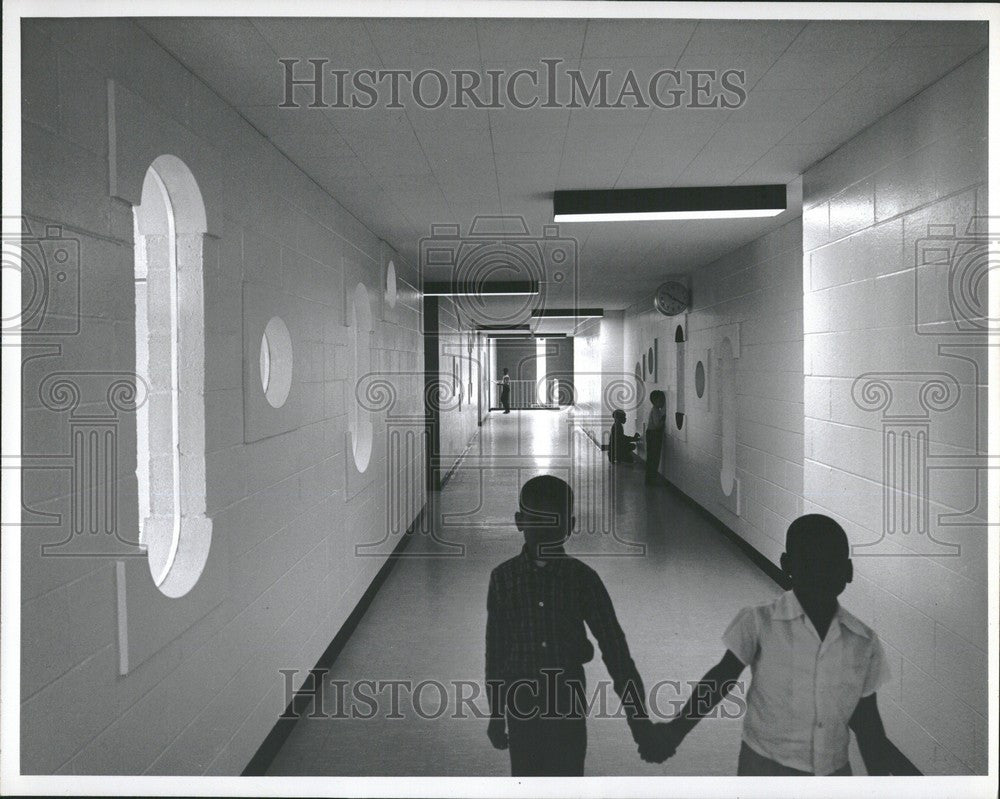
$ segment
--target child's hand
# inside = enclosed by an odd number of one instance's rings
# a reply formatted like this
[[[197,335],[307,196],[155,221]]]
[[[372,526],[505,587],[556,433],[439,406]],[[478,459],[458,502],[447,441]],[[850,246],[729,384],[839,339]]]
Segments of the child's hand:
[[[647,723],[636,727],[633,731],[633,736],[637,744],[640,756],[645,762],[656,763],[662,763],[674,754],[675,749],[664,734],[663,730],[667,725],[662,722],[657,724]]]
[[[680,726],[677,719],[673,719],[672,721],[657,725],[658,731],[662,737],[664,746],[670,749],[671,755],[675,753],[686,733]]]
[[[495,717],[490,719],[488,726],[487,733],[489,740],[494,748],[500,750],[506,750],[508,747],[508,736],[506,730],[505,719],[502,717]]]

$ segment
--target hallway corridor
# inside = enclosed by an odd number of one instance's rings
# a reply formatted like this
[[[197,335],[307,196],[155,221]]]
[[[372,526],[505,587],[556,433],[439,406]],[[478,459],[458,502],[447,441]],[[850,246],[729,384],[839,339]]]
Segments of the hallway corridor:
[[[440,494],[434,526],[439,541],[420,535],[397,562],[328,674],[323,706],[328,716],[336,713],[337,701],[330,682],[368,680],[434,680],[447,686],[458,680],[482,682],[487,583],[491,569],[520,550],[522,539],[513,522],[518,486],[540,473],[571,474],[577,500],[577,531],[566,548],[597,569],[608,588],[647,690],[659,680],[697,680],[723,653],[721,633],[740,607],[766,601],[779,590],[696,506],[668,485],[644,486],[641,463],[618,467],[612,516],[614,535],[594,531],[603,503],[582,499],[607,481],[612,469],[604,454],[575,425],[570,411],[536,411],[503,415],[491,412],[471,450]],[[436,720],[418,718],[407,691],[400,691],[399,718],[388,718],[389,688],[379,695],[380,710],[372,719],[301,718],[272,763],[268,775],[496,775],[509,775],[508,754],[490,748],[485,719],[453,719],[454,691],[446,712]],[[587,775],[734,775],[742,720],[714,720],[700,725],[672,760],[662,766],[642,763],[622,718],[588,720]],[[608,674],[599,654],[586,668],[589,691]],[[421,695],[425,715],[435,715],[440,703],[438,690],[430,686]],[[662,715],[672,715],[671,704],[679,695],[666,685],[657,694]],[[617,697],[608,689],[610,711],[617,709]],[[625,541],[645,546],[642,555]]]
[[[167,14],[119,1],[4,0],[5,141],[0,795],[802,796],[801,784],[736,780],[743,739],[743,772],[821,774],[821,793],[881,797],[997,796],[1000,642],[1000,4],[475,3],[468,0],[238,4],[211,1]],[[487,620],[491,684],[586,662],[586,775],[615,780],[526,782],[514,776],[498,718],[491,727],[486,680]],[[579,717],[554,728],[513,718],[516,773],[578,774],[583,750]],[[541,513],[518,516],[520,487],[541,474],[564,480],[574,490],[574,528],[566,524],[566,487],[549,478],[525,507],[558,519],[568,564],[531,557]],[[597,574],[613,604],[655,723],[629,725],[593,628],[630,705],[634,675]],[[683,710],[695,687],[736,686],[660,765],[699,713]],[[850,762],[856,781],[822,781]]]

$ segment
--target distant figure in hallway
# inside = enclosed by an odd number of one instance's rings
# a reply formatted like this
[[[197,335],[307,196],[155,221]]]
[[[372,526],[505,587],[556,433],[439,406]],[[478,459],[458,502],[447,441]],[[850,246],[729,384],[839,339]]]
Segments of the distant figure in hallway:
[[[659,475],[659,468],[662,450],[666,416],[665,409],[666,400],[664,392],[660,390],[655,390],[650,393],[651,407],[648,418],[645,433],[646,455],[645,464],[645,474],[646,482],[655,482]]]
[[[592,659],[595,651],[587,636],[585,625],[597,640],[642,759],[661,763],[667,754],[647,714],[644,688],[606,588],[595,570],[565,553],[563,545],[575,526],[572,489],[562,479],[548,475],[531,478],[522,486],[515,520],[526,541],[520,554],[496,567],[491,574],[487,598],[486,677],[491,718],[486,733],[496,749],[509,749],[512,776],[583,776],[587,743],[584,664]]]
[[[633,454],[636,448],[636,443],[639,438],[638,434],[631,436],[625,434],[624,427],[627,417],[623,410],[618,409],[613,412],[612,416],[614,421],[611,428],[608,449],[609,459],[612,464],[619,463],[634,463]]]
[[[497,382],[501,387],[500,398],[500,402],[505,414],[510,414],[510,382],[509,373],[507,368],[503,368],[502,372],[503,372],[501,380]]]
[[[918,771],[887,738],[877,705],[876,690],[889,680],[889,666],[877,634],[838,604],[838,598],[854,575],[847,536],[839,524],[825,515],[811,514],[796,519],[788,528],[781,566],[792,588],[770,603],[741,610],[723,636],[727,649],[721,661],[704,676],[678,717],[656,729],[674,749],[686,735],[730,691],[747,665],[752,671],[737,771],[740,776],[851,776],[848,758],[849,730],[854,730],[868,775],[917,775]]]

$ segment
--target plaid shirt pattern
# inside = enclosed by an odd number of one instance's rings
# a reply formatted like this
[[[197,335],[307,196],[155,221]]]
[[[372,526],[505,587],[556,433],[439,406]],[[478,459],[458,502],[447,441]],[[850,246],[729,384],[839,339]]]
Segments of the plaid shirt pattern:
[[[587,637],[585,624],[597,641],[617,694],[621,698],[629,683],[634,684],[643,718],[646,714],[645,691],[605,586],[596,572],[584,563],[562,552],[542,566],[536,564],[524,548],[520,554],[495,568],[491,575],[487,599],[486,682],[507,682],[515,679],[536,677],[546,668],[575,669],[593,658],[594,648]],[[491,712],[501,712],[493,704],[494,693],[490,692]]]

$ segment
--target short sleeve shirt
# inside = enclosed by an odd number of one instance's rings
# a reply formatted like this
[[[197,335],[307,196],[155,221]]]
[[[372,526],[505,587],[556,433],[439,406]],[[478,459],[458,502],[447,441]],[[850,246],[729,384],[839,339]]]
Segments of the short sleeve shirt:
[[[722,636],[725,644],[752,672],[742,740],[759,754],[791,768],[820,775],[831,773],[848,763],[849,721],[860,699],[873,693],[890,678],[886,655],[876,633],[842,608],[838,608],[824,639],[820,639],[793,592],[786,592],[769,604],[742,609]]]

